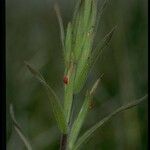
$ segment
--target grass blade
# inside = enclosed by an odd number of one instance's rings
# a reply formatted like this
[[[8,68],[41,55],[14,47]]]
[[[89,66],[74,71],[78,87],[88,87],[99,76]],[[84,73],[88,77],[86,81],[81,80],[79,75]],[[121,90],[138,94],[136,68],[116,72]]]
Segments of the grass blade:
[[[68,24],[66,36],[65,43],[65,57],[66,67],[68,68],[70,61],[71,54],[72,44],[72,25],[70,21]]]
[[[84,102],[76,119],[74,122],[72,127],[71,130],[69,138],[69,149],[72,149],[74,145],[74,144],[76,141],[79,134],[80,130],[87,115],[89,107],[90,102],[97,87],[100,81],[101,76],[99,79],[97,79],[90,91],[87,91]]]
[[[68,142],[69,140],[69,149],[72,149],[77,138],[83,123],[88,111],[89,102],[91,97],[90,94],[90,92],[87,92],[84,102],[80,111],[74,123],[73,122],[73,126],[72,126],[69,138]]]
[[[74,46],[73,48],[76,60],[78,60],[81,52],[82,47],[84,40],[84,32],[83,28],[84,30],[84,26],[83,17],[84,17],[83,15],[83,11],[80,7],[80,11],[78,13],[76,18],[74,19],[76,20],[72,20],[75,22],[73,28],[73,33],[74,39],[73,44],[74,42]]]
[[[100,20],[105,9],[107,4],[109,1],[110,0],[104,0],[101,5],[101,7],[98,12],[96,25],[95,26],[95,33],[97,31]],[[98,5],[98,1],[97,4],[95,5]]]
[[[68,125],[70,117],[72,104],[73,98],[73,93],[74,81],[75,69],[73,63],[71,63],[69,70],[67,74],[67,77],[69,81],[68,80],[68,84],[65,85],[65,90],[64,105],[64,110],[66,118],[67,123]]]
[[[84,6],[84,19],[83,17],[84,23],[84,27],[86,28],[90,18],[91,10],[92,0],[85,0],[84,3],[85,3]]]
[[[60,103],[59,99],[54,91],[46,82],[40,73],[34,69],[33,68],[29,63],[25,62],[26,65],[29,70],[38,81],[40,81],[40,82],[44,87],[45,88],[48,95],[48,97],[50,101],[53,112],[54,115],[57,122],[59,128],[62,133],[66,133],[67,131],[67,126],[64,113],[62,106]]]
[[[13,122],[14,128],[23,142],[27,149],[28,150],[32,150],[32,148],[30,143],[25,136],[22,131],[19,125],[16,120],[14,113],[12,103],[10,106],[10,115]]]
[[[88,73],[90,69],[90,65],[88,61],[83,68],[79,73],[76,73],[75,82],[74,88],[74,92],[75,94],[80,92],[83,87],[85,82],[87,79]]]
[[[107,34],[106,35],[102,40],[96,47],[94,51],[92,52],[91,61],[91,67],[93,67],[96,62],[97,61],[99,57],[102,52],[102,50],[106,48],[107,47],[109,43],[116,28],[116,27],[117,26],[113,27],[111,31]]]
[[[82,1],[83,0],[77,0],[77,2],[74,10],[73,17],[73,22],[77,16],[77,14],[79,11]]]
[[[74,149],[72,150],[76,150],[89,138],[93,133],[95,131],[105,123],[108,121],[114,116],[121,112],[131,108],[137,105],[142,102],[142,101],[148,97],[148,95],[143,96],[145,97],[140,98],[140,99],[129,103],[125,105],[120,107],[120,108],[117,109],[106,117],[104,118],[92,127],[81,136],[78,140],[76,144]]]
[[[64,33],[64,28],[62,18],[60,12],[59,6],[56,4],[55,3],[54,7],[57,17],[60,29],[61,37],[62,47],[64,51],[64,36],[65,38]]]

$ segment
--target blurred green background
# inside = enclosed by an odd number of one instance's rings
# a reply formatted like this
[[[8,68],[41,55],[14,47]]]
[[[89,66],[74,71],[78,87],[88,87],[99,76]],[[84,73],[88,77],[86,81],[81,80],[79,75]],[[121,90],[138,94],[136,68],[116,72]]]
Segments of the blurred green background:
[[[62,82],[64,67],[60,38],[59,27],[53,7],[56,1],[48,0],[6,0],[6,73],[7,107],[7,150],[24,150],[25,148],[22,142],[14,130],[10,119],[9,110],[9,104],[13,102],[16,117],[25,134],[31,142],[35,150],[55,150],[59,149],[59,144],[60,134],[57,128],[50,106],[47,96],[41,86],[32,76],[28,71],[23,62],[24,60],[28,61],[43,74],[46,79],[56,92],[61,99],[63,96],[63,82]],[[99,60],[89,75],[86,85],[83,90],[92,85],[94,81],[98,78],[100,74],[104,73],[103,79],[94,97],[95,107],[91,110],[83,128],[82,133],[91,126],[116,108],[128,102],[143,96],[147,93],[148,87],[148,14],[148,0],[111,0],[104,12],[100,21],[99,28],[95,40],[95,44],[101,40],[103,36],[111,30],[117,24],[117,29],[107,49],[105,49]],[[147,134],[148,130],[148,111],[147,100],[135,108],[127,111],[116,116],[103,127],[97,131],[89,141],[81,148],[85,150],[146,150],[148,142]],[[58,3],[60,7],[64,23],[65,29],[68,22],[72,17],[73,9],[75,4],[75,0],[59,0]],[[76,110],[80,108],[82,101],[82,95],[77,95]]]

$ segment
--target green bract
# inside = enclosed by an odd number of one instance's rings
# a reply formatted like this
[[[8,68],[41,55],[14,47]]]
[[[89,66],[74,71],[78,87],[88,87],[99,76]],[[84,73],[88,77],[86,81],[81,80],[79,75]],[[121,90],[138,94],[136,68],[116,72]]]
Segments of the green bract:
[[[80,92],[84,84],[88,74],[90,65],[89,62],[89,58],[91,54],[94,36],[94,30],[96,22],[96,17],[97,13],[96,2],[95,0],[89,0],[85,1],[81,1],[80,5],[78,9],[78,14],[77,12],[76,16],[73,21],[74,22],[73,29],[76,31],[73,31],[73,36],[75,39],[73,47],[74,55],[77,65],[77,67],[74,86],[74,93]]]
[[[69,22],[67,28],[65,40],[64,57],[66,68],[67,69],[69,68],[70,62],[74,62],[76,66],[76,70],[74,80],[74,89],[73,93],[79,93],[83,87],[88,76],[88,74],[95,61],[95,53],[97,59],[99,55],[101,50],[108,44],[111,38],[114,28],[113,29],[98,45],[94,50],[93,47],[93,43],[96,31],[97,26],[99,21],[100,16],[103,10],[106,3],[106,1],[105,0],[103,4],[100,12],[98,12],[97,7],[97,0],[79,0],[76,6],[74,13],[72,22]],[[62,32],[62,25],[60,28],[61,34]],[[59,24],[61,25],[61,20],[60,23]],[[57,19],[60,20],[62,19]]]
[[[62,133],[66,133],[67,131],[67,126],[65,117],[63,108],[56,94],[52,88],[47,84],[45,80],[39,72],[32,67],[29,63],[25,62],[26,65],[29,70],[40,83],[42,84],[46,91],[51,104],[51,107],[53,111],[53,113],[57,122],[59,128]]]

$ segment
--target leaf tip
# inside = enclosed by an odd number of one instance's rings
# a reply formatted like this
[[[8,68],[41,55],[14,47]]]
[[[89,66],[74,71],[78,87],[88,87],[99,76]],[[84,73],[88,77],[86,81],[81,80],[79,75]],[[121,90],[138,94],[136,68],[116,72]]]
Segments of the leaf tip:
[[[34,69],[33,68],[27,61],[24,61],[25,66],[26,66],[31,73],[35,76],[38,74],[36,70]]]
[[[93,95],[97,88],[99,83],[100,83],[101,79],[104,75],[104,72],[96,81],[93,86],[91,90],[90,91],[90,95]]]

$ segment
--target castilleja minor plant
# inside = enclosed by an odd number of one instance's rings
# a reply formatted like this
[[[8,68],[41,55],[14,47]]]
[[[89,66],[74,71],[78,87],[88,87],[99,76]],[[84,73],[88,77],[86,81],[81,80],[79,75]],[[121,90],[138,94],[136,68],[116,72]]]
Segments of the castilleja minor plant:
[[[79,137],[79,133],[90,108],[93,106],[91,102],[95,91],[100,81],[101,77],[97,79],[93,86],[86,91],[84,100],[80,110],[75,118],[72,122],[71,115],[73,108],[74,95],[80,93],[87,79],[89,73],[91,69],[94,65],[98,59],[100,55],[102,50],[107,46],[111,38],[116,27],[113,27],[110,32],[106,35],[96,47],[93,47],[94,38],[96,34],[99,21],[101,15],[107,3],[107,0],[105,0],[101,6],[100,10],[97,9],[98,4],[98,0],[78,0],[74,12],[72,21],[69,22],[65,34],[63,24],[58,5],[55,5],[55,9],[60,27],[61,39],[65,67],[64,74],[62,78],[64,85],[64,100],[62,105],[59,99],[55,92],[45,80],[39,72],[34,69],[29,63],[25,62],[26,65],[29,70],[34,76],[44,87],[48,95],[56,122],[60,131],[62,135],[60,145],[60,150],[75,150],[79,149],[82,144],[87,141],[87,140],[93,133],[96,130],[115,115],[120,112],[127,109],[137,105],[138,104],[147,97],[147,95],[138,100],[134,101],[123,106],[119,108],[101,120]],[[26,146],[28,150],[32,150],[32,146],[23,134],[15,118],[12,106],[11,104],[10,111],[15,129],[20,136]]]

